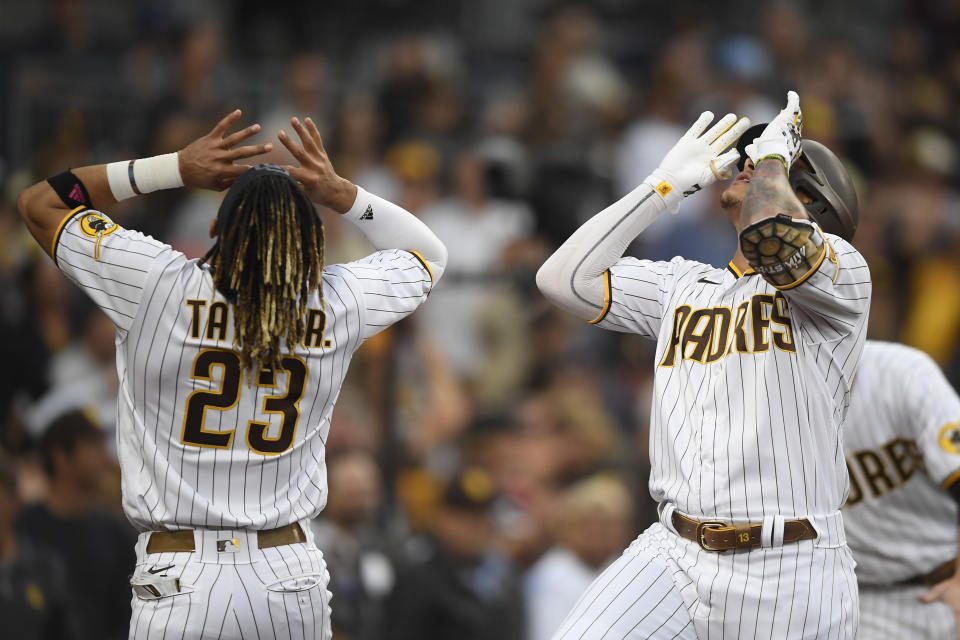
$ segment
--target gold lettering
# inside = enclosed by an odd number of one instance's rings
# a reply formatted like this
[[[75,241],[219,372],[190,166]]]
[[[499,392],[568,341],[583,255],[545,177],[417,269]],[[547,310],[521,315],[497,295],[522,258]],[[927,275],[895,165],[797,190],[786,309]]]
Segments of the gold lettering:
[[[759,353],[769,351],[769,343],[767,337],[767,333],[770,322],[770,315],[764,307],[766,305],[773,306],[773,296],[766,294],[757,294],[752,297],[751,303],[751,307],[753,342],[753,353]]]
[[[726,354],[727,347],[729,340],[729,331],[731,323],[732,312],[729,308],[723,307],[714,307],[712,311],[711,323],[713,328],[710,349],[705,361],[707,363],[711,363],[721,360]]]
[[[788,302],[781,292],[777,292],[774,297],[774,302],[771,312],[771,320],[774,324],[782,326],[783,330],[778,330],[771,327],[771,332],[774,345],[780,350],[789,352],[796,353],[793,335],[792,322],[789,313],[789,307]]]
[[[225,340],[227,333],[227,323],[229,315],[227,304],[221,301],[216,301],[211,304],[209,314],[206,337],[210,340]],[[218,337],[213,337],[216,330]]]
[[[191,323],[191,338],[196,339],[200,339],[200,309],[206,305],[206,300],[188,299],[185,303],[192,308]]]
[[[738,353],[750,353],[747,340],[745,325],[750,301],[746,301],[737,306],[734,335],[735,337],[735,346]]]
[[[304,346],[311,348],[320,347],[323,342],[323,335],[325,328],[326,318],[323,310],[310,308],[308,311],[304,341]]]
[[[683,305],[676,308],[674,312],[673,325],[671,333],[671,340],[660,366],[671,367],[675,365],[677,347],[680,345],[684,324],[689,316],[692,308],[688,305]]]
[[[703,363],[706,357],[707,351],[712,342],[713,316],[710,309],[698,309],[692,313],[687,323],[682,342],[683,358]],[[688,347],[692,343],[693,349],[688,354]]]
[[[868,450],[855,452],[854,456],[865,477],[874,497],[879,497],[898,486],[894,482],[887,474],[882,458],[875,452]],[[886,489],[879,485],[885,485]]]

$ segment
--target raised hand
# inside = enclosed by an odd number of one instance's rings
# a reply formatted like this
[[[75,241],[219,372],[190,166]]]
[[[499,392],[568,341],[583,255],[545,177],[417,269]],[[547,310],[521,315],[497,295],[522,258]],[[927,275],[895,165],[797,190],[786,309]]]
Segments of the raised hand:
[[[238,109],[225,116],[208,134],[189,144],[178,153],[180,173],[185,186],[202,188],[220,191],[230,186],[238,176],[248,169],[250,165],[237,162],[271,151],[273,147],[271,143],[241,146],[235,146],[259,132],[261,128],[259,124],[252,124],[239,131],[226,135],[231,126],[236,123],[243,113]]]
[[[672,212],[676,213],[683,198],[720,179],[729,178],[740,154],[734,148],[727,151],[751,124],[748,118],[738,118],[733,114],[728,114],[708,128],[714,118],[713,112],[705,111],[666,155],[658,167],[645,181],[657,191],[665,201]]]
[[[753,161],[755,166],[759,164],[762,159],[769,157],[775,157],[781,160],[788,171],[801,152],[801,142],[803,119],[800,107],[798,94],[792,90],[787,93],[787,105],[767,126],[755,140],[745,147],[745,152]]]
[[[285,169],[298,180],[311,200],[342,214],[351,208],[356,198],[358,188],[347,180],[337,175],[324,148],[318,129],[310,117],[306,118],[305,124],[295,117],[290,122],[303,144],[298,143],[282,130],[278,131],[278,138],[299,163],[299,166],[284,165]]]

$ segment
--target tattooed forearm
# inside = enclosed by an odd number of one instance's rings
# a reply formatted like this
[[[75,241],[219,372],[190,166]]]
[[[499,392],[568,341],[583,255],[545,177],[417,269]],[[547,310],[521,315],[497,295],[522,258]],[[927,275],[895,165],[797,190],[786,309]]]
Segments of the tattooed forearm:
[[[741,206],[740,228],[781,213],[787,214],[794,218],[807,219],[807,215],[804,207],[797,197],[789,183],[783,164],[774,158],[761,161],[750,180],[750,184]]]

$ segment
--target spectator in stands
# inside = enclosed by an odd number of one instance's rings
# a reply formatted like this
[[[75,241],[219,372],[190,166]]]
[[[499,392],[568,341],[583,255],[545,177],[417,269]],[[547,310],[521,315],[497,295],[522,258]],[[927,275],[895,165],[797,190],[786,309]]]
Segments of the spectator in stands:
[[[63,569],[56,556],[43,547],[37,545],[31,537],[17,534],[14,524],[20,509],[15,470],[10,460],[0,456],[0,620],[4,637],[20,640],[75,640],[80,632],[66,605],[75,595],[64,580]],[[69,536],[60,541],[61,545],[71,543]]]
[[[394,570],[386,552],[386,540],[376,521],[382,503],[380,470],[370,453],[358,450],[343,452],[327,461],[329,492],[326,506],[321,515],[313,524],[316,545],[322,550],[330,573],[329,589],[336,604],[332,611],[331,621],[335,637],[341,640],[379,640],[380,626],[383,622],[383,600],[394,584]]]
[[[49,481],[49,490],[44,502],[25,506],[18,520],[16,529],[23,536],[47,548],[46,554],[62,563],[65,569],[64,586],[68,594],[67,605],[83,630],[70,637],[74,640],[122,640],[128,637],[131,594],[128,578],[133,571],[135,534],[126,523],[102,511],[98,505],[101,482],[108,471],[109,460],[102,431],[79,411],[64,413],[52,423],[41,440],[41,456]]]
[[[527,640],[549,640],[560,625],[563,619],[591,583],[632,537],[632,510],[631,497],[622,482],[614,475],[597,475],[581,481],[566,491],[555,516],[556,544],[535,563],[526,574],[524,588],[528,609]]]
[[[383,639],[392,640],[519,640],[524,636],[524,606],[513,569],[508,560],[489,547],[493,529],[489,509],[495,497],[493,482],[485,472],[472,467],[457,475],[447,486],[431,523],[429,535],[408,541],[395,587],[388,602]]]

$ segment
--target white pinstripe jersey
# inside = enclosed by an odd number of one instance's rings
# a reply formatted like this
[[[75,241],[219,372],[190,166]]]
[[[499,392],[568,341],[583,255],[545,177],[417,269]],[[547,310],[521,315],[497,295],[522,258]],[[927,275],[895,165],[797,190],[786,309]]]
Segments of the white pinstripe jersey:
[[[957,556],[958,519],[956,501],[942,488],[960,479],[960,399],[934,361],[920,350],[894,343],[867,341],[855,382],[843,437],[852,490],[843,511],[847,539],[857,561],[858,580],[871,584],[888,584],[921,575]]]
[[[600,326],[656,338],[655,384],[650,429],[651,474],[650,489],[654,500],[671,502],[684,514],[757,522],[767,515],[795,516],[829,514],[842,506],[849,486],[840,444],[839,427],[846,411],[849,389],[864,342],[871,289],[870,273],[864,260],[851,244],[827,234],[829,249],[815,271],[799,285],[779,291],[751,270],[741,276],[732,265],[724,269],[680,258],[664,263],[624,257],[609,270],[608,296]]]
[[[117,431],[125,514],[140,531],[199,527],[267,529],[316,516],[325,504],[327,492],[324,452],[332,411],[352,354],[366,339],[409,314],[426,299],[432,285],[432,274],[417,254],[398,250],[379,251],[359,261],[324,268],[322,282],[325,307],[320,304],[319,291],[310,295],[305,342],[281,360],[284,369],[244,376],[233,348],[233,311],[214,288],[208,267],[145,235],[121,228],[100,212],[77,209],[62,223],[53,244],[58,267],[96,302],[115,322],[119,386]]]

